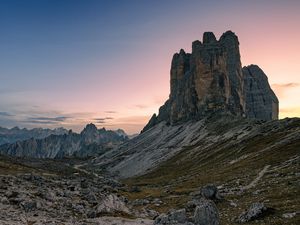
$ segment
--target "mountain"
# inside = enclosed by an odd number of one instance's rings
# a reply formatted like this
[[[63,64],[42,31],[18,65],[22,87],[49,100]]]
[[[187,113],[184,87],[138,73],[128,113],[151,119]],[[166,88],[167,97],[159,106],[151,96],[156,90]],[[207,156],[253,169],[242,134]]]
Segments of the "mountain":
[[[257,121],[271,121],[274,125],[282,122],[272,121],[278,119],[279,101],[269,85],[267,76],[257,65],[241,66],[238,37],[232,31],[226,31],[218,41],[212,32],[204,32],[202,44],[199,40],[192,42],[192,53],[187,53],[182,49],[172,57],[170,75],[170,92],[169,99],[160,107],[158,115],[154,114],[139,136],[100,157],[97,161],[113,173],[118,173],[122,177],[128,177],[143,174],[179,152],[186,146],[202,143],[209,146],[215,142],[228,142],[241,133],[249,140],[260,132],[261,127],[257,125]],[[223,133],[211,131],[211,124],[218,124]],[[223,126],[229,126],[230,130]],[[251,132],[245,132],[248,128]]]
[[[52,130],[50,129],[44,129],[40,128],[28,129],[25,128],[21,129],[17,127],[11,128],[11,129],[0,127],[0,145],[8,143],[13,143],[17,141],[20,141],[32,138],[38,139],[42,139],[53,134],[56,135],[60,135],[68,133],[67,129],[61,128],[56,128]]]
[[[197,40],[192,43],[192,53],[186,53],[182,48],[179,53],[174,54],[171,65],[170,90],[169,98],[164,105],[160,107],[158,115],[154,114],[143,130],[143,132],[162,121],[172,124],[175,124],[193,119],[201,119],[208,115],[227,112],[233,115],[264,120],[278,119],[278,99],[270,87],[267,77],[261,69],[255,65],[251,65],[243,68],[240,60],[239,43],[238,38],[232,31],[226,31],[218,41],[212,32],[205,32],[203,36],[203,43]]]
[[[124,131],[121,136],[119,131],[118,133],[113,131],[107,130],[104,128],[98,130],[94,124],[88,124],[83,130],[80,134],[74,133],[70,130],[67,134],[59,135],[51,135],[45,138],[41,139],[31,138],[27,140],[22,141],[18,141],[12,144],[5,144],[0,146],[0,153],[3,154],[21,157],[44,158],[58,158],[74,156],[78,157],[82,157],[93,156],[99,154],[101,154],[107,150],[127,140],[128,139]]]
[[[278,120],[278,99],[270,87],[267,76],[257,65],[241,66],[237,35],[228,30],[218,41],[211,32],[204,33],[203,42],[193,41],[192,54],[186,53],[182,50],[174,55],[171,66],[170,92],[169,99],[160,107],[158,115],[154,114],[140,135],[116,147],[93,159],[88,168],[95,168],[117,177],[130,189],[121,193],[133,204],[132,211],[143,209],[147,212],[157,211],[161,213],[155,220],[156,225],[168,224],[226,224],[230,225],[238,223],[281,224],[299,224],[299,181],[300,118],[287,118]],[[179,223],[177,219],[184,221]]]

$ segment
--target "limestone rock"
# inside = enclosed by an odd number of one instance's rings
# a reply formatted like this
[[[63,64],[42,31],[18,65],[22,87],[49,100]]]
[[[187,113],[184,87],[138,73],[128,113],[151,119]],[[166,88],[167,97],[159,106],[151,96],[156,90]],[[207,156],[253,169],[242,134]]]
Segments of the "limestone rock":
[[[245,223],[256,219],[263,216],[266,213],[267,209],[263,203],[253,203],[249,209],[240,215],[238,219],[237,218],[237,222],[241,223]]]
[[[219,219],[218,209],[212,201],[205,200],[204,199],[198,207],[197,205],[194,215],[194,223],[197,225],[218,225],[220,224]]]
[[[204,186],[201,190],[201,195],[205,198],[211,200],[217,201],[222,199],[222,197],[221,197],[217,187],[215,185],[211,184]]]
[[[185,209],[173,210],[175,209],[171,210],[166,214],[162,214],[157,217],[154,222],[154,225],[193,225],[193,223],[188,222]]]
[[[226,31],[218,41],[212,32],[205,32],[203,36],[203,43],[197,40],[192,43],[192,53],[186,53],[182,48],[178,53],[174,54],[171,65],[170,78],[170,93],[169,98],[164,105],[160,107],[158,115],[153,115],[148,124],[144,127],[143,132],[149,129],[162,121],[172,125],[178,123],[194,119],[198,119],[215,114],[222,114],[227,113],[237,116],[269,120],[278,118],[278,100],[270,87],[266,76],[260,68],[256,66],[245,67],[242,69],[240,57],[238,37],[232,31]]]
[[[246,113],[247,117],[251,118],[255,118],[263,120],[267,120],[278,119],[278,110],[279,112],[278,106],[279,102],[276,96],[272,90],[268,82],[268,79],[264,72],[256,65],[251,65],[246,67],[243,67],[244,81],[245,86],[244,86],[246,105]]]

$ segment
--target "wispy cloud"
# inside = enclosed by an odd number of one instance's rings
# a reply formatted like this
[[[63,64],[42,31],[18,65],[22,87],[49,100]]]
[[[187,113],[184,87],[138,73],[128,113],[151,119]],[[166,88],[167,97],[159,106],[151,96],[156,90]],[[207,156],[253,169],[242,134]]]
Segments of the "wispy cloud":
[[[110,114],[114,114],[118,112],[114,111],[104,111],[104,112]]]
[[[300,83],[292,82],[288,83],[273,84],[271,85],[275,92],[279,97],[284,97],[285,92],[293,88],[295,88],[300,86]]]
[[[7,112],[0,111],[0,116],[5,116],[6,117],[13,116],[13,115]]]
[[[276,88],[289,88],[296,87],[300,86],[300,83],[291,82],[291,83],[276,84],[271,85]]]
[[[111,117],[104,117],[102,118],[95,118],[93,119],[95,123],[102,124],[106,123],[108,119],[109,120],[113,120],[115,118]]]
[[[32,117],[28,118],[29,120],[44,121],[48,121],[61,122],[66,120],[70,118],[70,117],[63,116],[59,116],[57,117]]]
[[[138,104],[134,105],[134,106],[140,109],[144,109],[150,107],[148,105],[142,104]]]
[[[71,117],[62,116],[58,116],[56,117],[30,117],[22,122],[25,122],[23,123],[38,124],[57,124],[65,121]]]

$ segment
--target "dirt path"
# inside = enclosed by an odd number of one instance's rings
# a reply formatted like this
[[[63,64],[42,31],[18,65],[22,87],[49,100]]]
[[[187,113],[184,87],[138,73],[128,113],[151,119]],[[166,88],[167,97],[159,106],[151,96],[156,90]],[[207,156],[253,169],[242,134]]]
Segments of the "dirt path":
[[[271,165],[266,165],[259,173],[257,177],[249,184],[246,186],[242,187],[242,190],[247,190],[256,186],[259,181],[264,175],[268,170],[270,166]]]

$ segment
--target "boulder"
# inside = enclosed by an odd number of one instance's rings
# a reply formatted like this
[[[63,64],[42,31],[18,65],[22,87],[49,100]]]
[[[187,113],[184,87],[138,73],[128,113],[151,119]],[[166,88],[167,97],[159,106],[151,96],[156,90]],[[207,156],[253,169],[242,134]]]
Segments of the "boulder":
[[[267,208],[263,203],[253,203],[248,210],[247,210],[240,215],[237,220],[238,223],[245,223],[256,219],[264,216],[268,209]]]
[[[193,225],[193,223],[189,222],[187,217],[185,209],[181,209],[177,210],[172,209],[166,214],[161,214],[157,217],[156,218],[154,222],[155,225]]]
[[[219,215],[218,210],[214,202],[209,200],[203,200],[196,208],[196,209],[194,213],[194,223],[197,225],[218,225],[220,224],[219,219]]]
[[[201,189],[201,195],[205,198],[210,200],[217,201],[221,200],[222,198],[219,192],[217,187],[216,186],[212,184],[209,184],[205,186]]]

